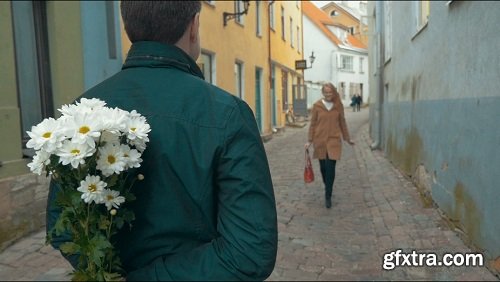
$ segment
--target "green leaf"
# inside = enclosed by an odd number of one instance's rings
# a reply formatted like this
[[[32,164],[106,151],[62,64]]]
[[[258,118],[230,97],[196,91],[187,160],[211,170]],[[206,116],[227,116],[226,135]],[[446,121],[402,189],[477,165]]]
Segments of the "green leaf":
[[[118,180],[118,175],[116,174],[114,174],[108,178],[106,182],[107,182],[108,189],[110,187],[111,187],[115,186]]]
[[[104,272],[104,280],[107,281],[123,281],[123,276],[122,278],[121,274],[115,272],[113,273]]]
[[[111,223],[107,216],[101,215],[98,222],[98,228],[102,230],[107,230],[109,226]]]
[[[116,225],[117,229],[121,229],[124,223],[124,221],[122,217],[120,217],[116,216],[114,220],[114,222]]]
[[[62,244],[61,243],[60,250],[64,253],[70,255],[79,253],[80,251],[80,246],[72,242],[66,242]]]
[[[89,281],[93,280],[92,277],[83,271],[81,270],[79,270],[72,273],[72,277],[71,281]]]

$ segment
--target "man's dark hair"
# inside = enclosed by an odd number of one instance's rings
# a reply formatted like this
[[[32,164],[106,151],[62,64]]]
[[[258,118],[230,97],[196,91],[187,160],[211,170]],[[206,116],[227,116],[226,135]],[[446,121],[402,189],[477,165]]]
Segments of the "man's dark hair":
[[[200,12],[201,8],[201,1],[121,1],[121,13],[125,29],[129,38],[132,43],[138,41],[156,41],[168,44],[175,44],[183,35],[189,23],[196,13]]]

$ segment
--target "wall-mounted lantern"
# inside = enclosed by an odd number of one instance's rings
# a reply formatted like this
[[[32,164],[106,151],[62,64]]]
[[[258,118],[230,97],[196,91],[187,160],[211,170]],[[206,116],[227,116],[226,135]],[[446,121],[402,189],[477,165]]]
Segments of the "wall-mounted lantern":
[[[246,0],[243,1],[243,5],[244,7],[243,11],[237,11],[233,13],[225,12],[223,12],[223,20],[224,26],[226,26],[228,21],[244,14],[247,14],[250,3],[250,1]],[[238,6],[238,3],[237,4]]]
[[[312,68],[312,65],[315,60],[314,51],[312,51],[311,55],[309,57],[310,62],[310,66],[308,68],[307,65],[307,61],[305,60],[296,60],[295,63],[295,68],[296,70],[307,69]]]

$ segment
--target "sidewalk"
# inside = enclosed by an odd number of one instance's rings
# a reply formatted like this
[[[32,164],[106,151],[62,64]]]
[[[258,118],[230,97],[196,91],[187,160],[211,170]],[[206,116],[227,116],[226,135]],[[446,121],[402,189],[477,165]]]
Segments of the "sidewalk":
[[[367,123],[367,112],[354,113],[346,111],[349,127],[356,143],[354,147],[344,144],[342,158],[337,165],[337,175],[335,180],[333,205],[331,209],[324,208],[323,188],[317,160],[312,160],[316,179],[312,184],[305,185],[302,178],[304,161],[303,145],[306,141],[308,125],[302,128],[287,127],[285,131],[274,136],[265,146],[268,155],[276,196],[279,231],[279,245],[276,266],[268,280],[422,280],[499,280],[484,267],[397,267],[391,271],[382,270],[383,254],[400,248],[405,252],[434,252],[441,256],[444,252],[459,253],[471,252],[454,232],[450,230],[434,208],[424,208],[414,185],[402,176],[384,157],[381,151],[370,151]],[[41,230],[9,247],[0,256],[0,280],[47,281],[68,280],[67,274],[71,268],[58,252],[44,245],[45,231]]]

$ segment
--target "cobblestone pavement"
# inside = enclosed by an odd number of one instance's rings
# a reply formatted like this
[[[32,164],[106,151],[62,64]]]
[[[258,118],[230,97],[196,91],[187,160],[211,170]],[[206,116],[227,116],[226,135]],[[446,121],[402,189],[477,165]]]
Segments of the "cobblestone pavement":
[[[279,231],[279,245],[277,263],[269,281],[280,280],[435,280],[499,280],[484,267],[396,267],[393,271],[382,270],[383,254],[400,248],[407,253],[412,251],[437,253],[439,259],[445,252],[454,253],[472,252],[444,222],[435,208],[424,208],[414,185],[402,176],[384,157],[381,151],[370,151],[367,122],[368,110],[363,108],[361,112],[345,111],[350,130],[356,145],[352,147],[344,143],[342,160],[337,163],[337,174],[334,187],[333,205],[331,209],[324,208],[324,195],[318,161],[313,160],[316,181],[305,185],[302,178],[304,162],[303,146],[306,141],[308,126],[301,128],[287,127],[285,131],[277,134],[269,142],[265,143],[274,184],[277,204]],[[0,280],[45,281],[66,281],[71,267],[56,250],[44,245],[45,232],[42,230],[19,241],[0,253]]]

